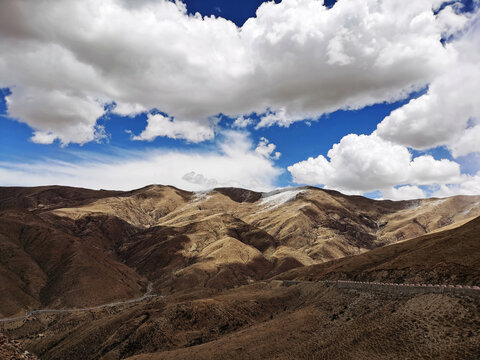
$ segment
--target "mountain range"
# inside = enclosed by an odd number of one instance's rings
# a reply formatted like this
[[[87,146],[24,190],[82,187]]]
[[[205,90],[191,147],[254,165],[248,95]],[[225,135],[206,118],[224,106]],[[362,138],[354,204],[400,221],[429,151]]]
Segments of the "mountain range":
[[[257,358],[292,358],[288,350],[271,336],[287,337],[285,343],[294,348],[313,334],[319,334],[319,326],[333,326],[322,341],[308,342],[301,358],[308,358],[313,350],[325,347],[324,341],[353,341],[364,326],[384,326],[406,342],[417,331],[384,322],[392,307],[409,315],[416,314],[426,322],[431,311],[409,302],[418,300],[377,297],[329,288],[321,281],[342,279],[385,282],[475,285],[480,284],[480,196],[457,196],[448,198],[401,201],[375,200],[312,187],[288,188],[265,193],[236,188],[221,188],[200,192],[188,192],[170,186],[153,185],[127,192],[52,186],[30,188],[0,187],[0,318],[20,316],[34,309],[74,309],[141,297],[148,290],[166,296],[137,304],[93,311],[87,314],[43,315],[34,320],[27,318],[5,329],[7,335],[24,340],[24,346],[42,359],[83,358],[119,359],[137,355],[140,359],[189,358],[256,358],[252,355],[237,356],[257,334],[263,341]],[[452,299],[446,295],[435,295],[434,300],[447,316],[433,322],[444,330],[458,309],[450,302],[461,301],[463,317],[472,315],[470,345],[455,341],[441,348],[450,358],[474,353],[480,337],[474,330],[480,316],[473,303]],[[368,345],[363,358],[396,358],[373,356],[373,342],[365,340]],[[305,324],[305,333],[293,334],[293,325]],[[457,324],[451,330],[460,337],[464,328]],[[340,339],[341,331],[351,329],[350,335]],[[381,308],[375,315],[369,301]],[[299,283],[294,286],[284,286],[291,279]]]

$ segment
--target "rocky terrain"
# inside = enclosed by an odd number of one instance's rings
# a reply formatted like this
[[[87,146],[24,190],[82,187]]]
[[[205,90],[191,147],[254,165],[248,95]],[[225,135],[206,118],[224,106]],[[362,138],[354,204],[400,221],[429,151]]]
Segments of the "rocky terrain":
[[[0,318],[20,316],[34,309],[70,309],[88,307],[142,297],[150,283],[153,293],[167,295],[83,312],[40,313],[17,320],[0,323],[0,330],[42,359],[120,359],[132,357],[137,359],[256,359],[326,358],[337,359],[457,358],[474,359],[480,350],[480,298],[451,293],[410,293],[402,296],[332,286],[322,280],[348,279],[362,281],[409,282],[480,285],[480,195],[395,202],[374,200],[311,187],[294,188],[265,193],[233,188],[221,188],[197,194],[166,186],[153,185],[129,192],[101,191],[55,186],[32,188],[0,188]]]
[[[0,333],[0,359],[7,360],[18,360],[22,359],[29,360],[38,360],[38,358],[34,355],[25,350],[19,345],[18,341],[13,341],[9,339],[4,335]]]

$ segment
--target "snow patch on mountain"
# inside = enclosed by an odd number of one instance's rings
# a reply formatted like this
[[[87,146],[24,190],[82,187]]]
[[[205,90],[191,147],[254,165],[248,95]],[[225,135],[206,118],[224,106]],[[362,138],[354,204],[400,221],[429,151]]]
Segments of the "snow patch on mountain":
[[[197,202],[203,200],[207,200],[211,197],[210,192],[211,194],[212,190],[207,190],[205,191],[198,191],[194,192],[193,202]]]
[[[480,202],[476,202],[471,205],[473,206],[471,206],[462,212],[462,215],[466,216],[467,215],[475,209],[476,210],[480,204]]]
[[[438,199],[440,200],[435,200],[428,203],[429,206],[431,207],[435,207],[440,205],[449,199]]]
[[[262,194],[262,198],[260,201],[259,206],[263,206],[272,209],[277,207],[290,201],[295,200],[298,194],[306,192],[306,188],[284,188],[286,189],[281,189]]]

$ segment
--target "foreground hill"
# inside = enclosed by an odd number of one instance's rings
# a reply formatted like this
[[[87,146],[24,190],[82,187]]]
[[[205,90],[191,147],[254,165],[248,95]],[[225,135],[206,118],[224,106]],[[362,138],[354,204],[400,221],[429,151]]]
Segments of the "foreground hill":
[[[322,264],[298,268],[278,276],[283,279],[310,280],[316,281],[326,279],[346,279],[360,281],[367,281],[407,283],[453,284],[480,285],[480,216],[457,228],[438,232],[377,249],[357,256],[348,257]]]
[[[82,313],[43,315],[6,325],[4,331],[11,338],[20,341],[21,345],[42,359],[60,360],[64,359],[79,360],[95,359],[116,360],[127,358],[133,360],[186,359],[376,359],[465,359],[477,360],[480,341],[480,299],[450,294],[413,294],[402,296],[393,296],[388,293],[341,289],[314,282],[304,283],[287,287],[278,281],[257,283],[220,291],[209,290],[193,291],[187,294],[174,294],[163,299],[158,298],[133,306]]]
[[[235,188],[221,188],[199,193],[188,192],[168,186],[153,185],[127,192],[83,189],[57,186],[30,188],[0,188],[0,317],[23,314],[26,309],[41,308],[68,308],[94,305],[141,296],[152,282],[154,292],[165,294],[197,288],[223,289],[273,277],[291,269],[312,265],[361,253],[448,227],[453,228],[480,214],[480,196],[461,196],[444,199],[430,199],[398,202],[374,200],[311,187],[294,188],[264,193]]]
[[[212,214],[208,204],[194,212],[195,196],[172,188],[153,188],[158,199],[143,195],[143,191],[123,196],[104,197],[70,208],[58,207],[59,198],[49,210],[23,209],[16,206],[2,212],[1,239],[16,239],[25,257],[18,260],[12,249],[2,269],[8,269],[14,282],[4,288],[0,295],[8,299],[14,287],[19,295],[26,289],[14,284],[29,283],[33,301],[37,301],[33,289],[39,289],[41,302],[65,307],[76,301],[95,303],[100,301],[98,297],[127,296],[116,292],[134,289],[133,293],[141,293],[149,280],[162,291],[170,291],[169,296],[149,298],[144,301],[80,312],[38,314],[10,322],[0,322],[0,330],[16,343],[42,359],[158,360],[163,359],[400,359],[477,359],[480,348],[480,294],[432,293],[421,291],[396,292],[361,288],[347,288],[315,280],[330,279],[350,279],[374,281],[445,283],[480,285],[480,216],[468,222],[452,212],[451,218],[458,221],[428,234],[330,261],[305,266],[273,259],[279,247],[291,248],[289,254],[299,250],[274,233],[241,219],[242,206],[257,206],[265,197],[255,198],[257,193],[215,191],[208,195],[218,209],[233,208]],[[392,223],[396,212],[395,224],[406,223],[414,208],[433,218],[457,206],[471,206],[475,198],[453,198],[432,204],[436,200],[404,203],[377,202],[344,196],[337,201],[362,202],[353,216],[390,208],[392,212],[385,215]],[[20,271],[20,261],[29,257],[38,262],[37,278]],[[297,194],[295,198],[275,206],[287,209],[310,204]],[[100,204],[113,203],[121,213],[116,216],[105,209],[96,213],[87,209]],[[133,225],[141,206],[149,211],[151,224]],[[66,257],[60,271],[47,269],[59,253]],[[133,210],[118,205],[118,201],[138,202],[142,205]],[[162,206],[176,208],[161,216],[156,213]],[[245,203],[240,202],[234,207],[230,202],[238,193]],[[316,195],[326,196],[322,190],[310,189]],[[83,259],[87,265],[83,269],[76,259]],[[148,205],[148,201],[159,203],[158,207]],[[54,246],[48,250],[38,251],[45,246]],[[8,306],[15,307],[16,297]],[[377,208],[364,208],[373,203]],[[429,213],[434,206],[441,209]],[[301,282],[282,280],[308,280]]]

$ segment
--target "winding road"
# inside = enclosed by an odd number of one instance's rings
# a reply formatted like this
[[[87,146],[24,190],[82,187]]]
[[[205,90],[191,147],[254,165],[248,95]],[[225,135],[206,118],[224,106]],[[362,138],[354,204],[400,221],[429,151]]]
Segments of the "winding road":
[[[309,281],[283,280],[284,285],[288,286],[300,284],[323,283],[330,286],[336,286],[337,288],[363,290],[364,291],[379,291],[400,294],[413,294],[436,293],[448,293],[460,295],[465,295],[480,296],[480,286],[456,285],[435,284],[415,283],[395,283],[373,282],[360,281],[342,280],[331,280]]]
[[[360,281],[338,280],[306,281],[288,280],[283,280],[283,284],[287,286],[302,284],[323,283],[329,285],[333,285],[339,288],[346,288],[369,291],[372,290],[378,290],[387,292],[404,293],[453,293],[461,295],[469,295],[480,296],[480,286],[455,285],[433,284],[386,283],[380,282],[366,282]],[[85,308],[65,309],[40,309],[27,311],[25,315],[12,318],[6,318],[0,319],[0,322],[10,322],[25,319],[33,315],[45,314],[71,313],[76,312],[89,311],[121,305],[140,302],[150,298],[161,297],[166,297],[163,295],[151,294],[152,287],[149,283],[146,294],[138,298],[127,300],[114,302]]]
[[[25,315],[11,318],[4,318],[0,319],[0,322],[8,322],[20,320],[25,319],[33,315],[44,314],[51,314],[68,313],[89,311],[96,310],[104,308],[113,307],[121,305],[135,303],[143,301],[147,299],[158,297],[165,297],[165,295],[152,294],[152,285],[150,282],[144,295],[138,298],[127,300],[114,302],[85,308],[63,309],[42,309],[32,310],[26,311]]]

